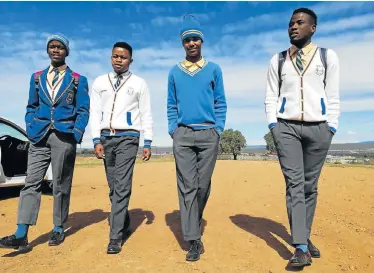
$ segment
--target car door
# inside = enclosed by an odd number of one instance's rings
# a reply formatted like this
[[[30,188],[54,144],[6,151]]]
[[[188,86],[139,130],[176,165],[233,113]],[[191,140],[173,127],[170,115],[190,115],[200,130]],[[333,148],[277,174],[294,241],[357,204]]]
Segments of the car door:
[[[4,187],[24,184],[27,168],[27,159],[29,143],[25,130],[16,124],[7,119],[0,117],[0,187]],[[52,173],[50,165],[46,175],[46,180],[52,180]]]

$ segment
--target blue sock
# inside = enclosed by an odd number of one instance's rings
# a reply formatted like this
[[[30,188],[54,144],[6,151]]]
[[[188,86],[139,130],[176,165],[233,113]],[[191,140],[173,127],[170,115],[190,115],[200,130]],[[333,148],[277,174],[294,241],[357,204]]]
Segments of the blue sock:
[[[63,230],[64,232],[63,226],[55,226],[53,230],[54,231],[59,233],[63,233]]]
[[[297,247],[295,248],[300,249],[305,253],[308,251],[307,245],[300,244],[295,246]]]
[[[17,239],[26,237],[28,232],[29,225],[25,224],[18,224],[17,227],[17,229],[15,233],[14,234]]]

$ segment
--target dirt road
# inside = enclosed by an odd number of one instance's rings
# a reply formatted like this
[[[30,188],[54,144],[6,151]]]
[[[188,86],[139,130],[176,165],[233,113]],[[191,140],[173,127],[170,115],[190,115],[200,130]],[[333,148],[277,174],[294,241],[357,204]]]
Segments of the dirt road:
[[[136,165],[130,209],[133,233],[123,247],[123,251],[118,255],[106,255],[106,248],[108,241],[108,224],[107,219],[110,209],[107,186],[103,166],[77,166],[73,183],[70,216],[66,226],[68,230],[65,242],[57,247],[47,247],[48,232],[52,229],[52,196],[43,195],[37,226],[30,227],[29,240],[34,248],[31,252],[18,255],[10,250],[0,249],[0,272],[176,272],[235,272],[276,273],[289,271],[286,266],[293,250],[289,243],[289,230],[286,212],[284,192],[284,182],[277,162],[219,161],[214,174],[211,196],[204,214],[205,224],[203,240],[206,252],[198,263],[185,263],[185,254],[181,237],[175,177],[174,162],[149,162]],[[319,198],[312,236],[313,243],[321,249],[322,258],[313,260],[313,265],[304,269],[304,272],[326,273],[343,272],[373,273],[374,267],[374,169],[358,167],[325,167],[320,180],[319,189]],[[0,237],[15,231],[17,204],[17,194],[2,194],[0,201]]]

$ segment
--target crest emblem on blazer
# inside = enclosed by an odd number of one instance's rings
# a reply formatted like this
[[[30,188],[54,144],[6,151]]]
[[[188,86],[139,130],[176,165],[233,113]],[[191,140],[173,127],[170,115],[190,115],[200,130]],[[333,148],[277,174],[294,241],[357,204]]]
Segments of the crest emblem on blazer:
[[[74,100],[74,91],[68,91],[68,93],[66,99],[66,103],[68,104],[72,104]]]
[[[128,94],[131,95],[134,93],[134,89],[131,87],[129,87],[127,91]]]
[[[316,68],[316,74],[319,76],[323,75],[325,71],[324,67],[321,65],[317,65]]]

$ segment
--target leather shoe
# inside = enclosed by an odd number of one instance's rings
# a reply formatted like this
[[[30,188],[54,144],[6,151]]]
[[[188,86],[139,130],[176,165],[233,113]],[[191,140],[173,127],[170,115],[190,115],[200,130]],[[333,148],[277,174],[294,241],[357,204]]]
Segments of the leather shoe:
[[[110,239],[110,241],[107,248],[107,254],[117,254],[121,252],[122,246],[122,239]]]
[[[289,262],[290,266],[295,267],[302,267],[311,265],[312,261],[311,255],[310,255],[309,251],[305,253],[303,250],[296,248],[296,249],[293,255],[290,259]]]
[[[64,232],[59,233],[61,232],[52,231],[49,236],[48,246],[57,246],[61,244],[64,240],[65,239],[65,235]]]
[[[314,245],[313,244],[311,241],[311,240],[308,239],[308,249],[311,255],[311,257],[316,258],[320,258],[320,252],[318,248]]]
[[[29,244],[28,243],[28,238],[26,237],[17,239],[15,235],[10,235],[12,236],[7,236],[0,239],[0,248],[8,248],[13,249],[22,250],[30,248]]]
[[[204,252],[204,247],[202,242],[200,241],[202,240],[194,240],[190,242],[191,245],[189,250],[186,256],[186,261],[198,261],[200,258],[200,254],[203,254]]]

